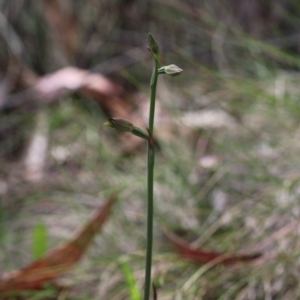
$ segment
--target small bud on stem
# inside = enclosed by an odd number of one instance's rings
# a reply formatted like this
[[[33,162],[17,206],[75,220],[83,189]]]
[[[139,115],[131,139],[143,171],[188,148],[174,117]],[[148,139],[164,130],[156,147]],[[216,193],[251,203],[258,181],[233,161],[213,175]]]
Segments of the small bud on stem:
[[[174,64],[170,64],[172,65],[164,66],[158,69],[158,74],[166,74],[174,77],[180,75],[183,71],[183,70]]]
[[[111,118],[106,122],[103,124],[106,126],[111,127],[117,130],[117,131],[126,132],[132,132],[134,126],[133,125],[133,124],[126,120],[121,118]]]
[[[160,56],[159,53],[159,49],[158,45],[156,41],[150,32],[148,35],[148,48],[150,52],[151,52],[153,56],[156,61],[159,61]]]
[[[141,138],[148,140],[148,134],[138,127],[134,126],[132,123],[127,120],[120,118],[111,118],[106,122],[103,124],[106,126],[111,127],[117,130],[117,131],[126,132],[130,132],[135,135]]]

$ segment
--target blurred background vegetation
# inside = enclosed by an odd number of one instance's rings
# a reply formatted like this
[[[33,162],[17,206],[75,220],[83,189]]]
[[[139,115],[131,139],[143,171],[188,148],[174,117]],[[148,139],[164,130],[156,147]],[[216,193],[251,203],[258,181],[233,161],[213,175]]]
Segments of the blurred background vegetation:
[[[300,259],[299,224],[300,170],[300,127],[299,55],[300,49],[300,2],[289,0],[258,1],[210,0],[162,1],[112,0],[108,1],[34,0],[1,0],[0,5],[0,175],[0,272],[17,269],[32,261],[32,233],[36,224],[45,224],[49,240],[49,249],[68,239],[76,228],[87,220],[89,214],[113,192],[119,192],[119,201],[103,232],[99,234],[83,260],[63,281],[71,290],[60,299],[131,299],[122,268],[126,260],[131,268],[138,287],[142,290],[144,266],[146,199],[145,186],[145,144],[101,126],[109,116],[122,116],[145,128],[147,122],[148,86],[153,62],[146,48],[147,34],[150,30],[161,45],[163,64],[175,63],[185,70],[179,78],[159,78],[156,128],[158,155],[156,163],[154,268],[153,277],[158,290],[158,299],[300,299],[299,277]],[[264,255],[259,263],[235,265],[231,267],[199,265],[182,260],[174,251],[161,230],[162,225],[179,232],[183,239],[205,249],[229,253],[261,251]],[[29,295],[26,299],[58,299],[49,293]]]

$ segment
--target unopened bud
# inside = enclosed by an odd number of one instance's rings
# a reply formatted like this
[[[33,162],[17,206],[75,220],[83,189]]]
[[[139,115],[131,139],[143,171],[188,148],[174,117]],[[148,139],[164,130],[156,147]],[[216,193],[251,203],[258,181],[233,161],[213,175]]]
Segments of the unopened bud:
[[[126,120],[121,118],[111,118],[106,122],[103,124],[106,126],[111,127],[117,130],[117,131],[126,132],[132,132],[133,128],[134,128],[133,124]]]
[[[134,126],[132,123],[127,120],[120,118],[111,118],[106,122],[103,124],[106,126],[111,127],[117,130],[117,131],[126,132],[130,132],[135,135],[139,137],[147,140],[148,138],[148,134],[138,127]]]
[[[158,74],[167,74],[174,77],[175,76],[176,76],[180,75],[183,71],[182,69],[177,66],[173,64],[166,66],[164,66],[158,69]]]
[[[150,32],[148,35],[148,48],[154,57],[158,62],[159,59],[159,49],[158,45],[156,41]]]

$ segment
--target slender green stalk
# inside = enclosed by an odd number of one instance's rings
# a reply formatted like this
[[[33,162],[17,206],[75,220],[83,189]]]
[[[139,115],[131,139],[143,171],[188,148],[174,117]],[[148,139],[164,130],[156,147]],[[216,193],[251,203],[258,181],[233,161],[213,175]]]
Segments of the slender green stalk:
[[[153,214],[154,210],[153,199],[154,172],[155,152],[153,138],[154,122],[155,110],[156,90],[158,75],[161,74],[166,74],[172,76],[178,76],[182,71],[179,67],[173,64],[159,68],[161,57],[160,57],[158,44],[151,34],[149,32],[148,39],[148,49],[151,53],[155,62],[150,84],[150,90],[151,94],[150,99],[149,122],[148,134],[141,129],[135,126],[130,122],[121,118],[110,118],[104,125],[115,129],[122,132],[130,132],[135,135],[147,140],[148,144],[147,145],[147,198],[147,243],[146,256],[145,277],[144,300],[149,300],[151,287],[151,277],[152,255],[153,233]]]
[[[149,130],[152,136],[153,134],[154,120],[155,108],[156,90],[158,75],[158,62],[159,61],[155,60],[155,64],[152,75],[150,85],[151,94],[150,98],[150,102],[149,121]]]
[[[149,122],[149,135],[148,144],[147,177],[147,192],[148,196],[147,219],[147,243],[146,256],[145,279],[144,296],[144,300],[149,300],[150,295],[151,283],[151,277],[152,255],[153,233],[153,191],[154,173],[154,169],[155,153],[153,145],[153,132],[154,122],[155,108],[156,90],[158,74],[158,62],[159,61],[155,60],[155,65],[153,71],[150,85],[151,93],[150,101]]]

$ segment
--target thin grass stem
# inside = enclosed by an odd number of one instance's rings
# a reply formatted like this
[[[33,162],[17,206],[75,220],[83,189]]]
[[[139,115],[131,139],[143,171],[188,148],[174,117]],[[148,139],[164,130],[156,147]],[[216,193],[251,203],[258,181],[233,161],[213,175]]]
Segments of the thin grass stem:
[[[154,168],[155,154],[152,137],[153,137],[154,118],[155,112],[155,108],[156,90],[158,74],[158,62],[155,58],[155,64],[152,75],[150,85],[151,95],[150,99],[149,122],[149,134],[147,154],[148,154],[147,165],[147,194],[148,198],[147,211],[147,243],[146,256],[145,279],[144,296],[144,300],[149,300],[151,287],[151,276],[152,256],[153,234],[153,192],[154,172]]]

